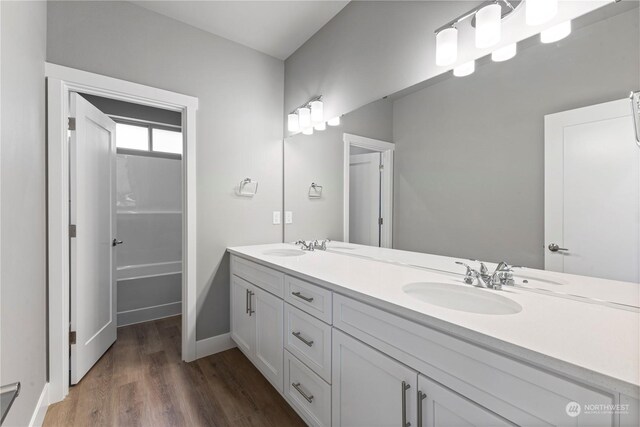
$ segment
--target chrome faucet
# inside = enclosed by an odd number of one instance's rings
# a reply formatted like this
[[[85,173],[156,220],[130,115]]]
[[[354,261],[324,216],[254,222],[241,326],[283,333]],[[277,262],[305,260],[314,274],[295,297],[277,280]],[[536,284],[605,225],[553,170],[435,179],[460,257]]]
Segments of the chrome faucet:
[[[311,240],[308,244],[307,242],[303,240],[300,240],[295,242],[295,245],[300,245],[302,250],[305,251],[313,251],[315,250],[315,246],[313,241],[312,243]]]
[[[327,243],[330,242],[330,239],[324,239],[321,241],[315,240],[313,243],[314,249],[319,250],[326,251],[327,247]]]
[[[477,270],[474,269],[464,262],[456,261],[456,264],[465,266],[467,270],[463,281],[467,284],[472,285],[476,282],[475,286],[497,290],[501,290],[504,285],[514,286],[515,282],[513,278],[513,268],[517,268],[515,266],[511,266],[505,262],[500,262],[497,266],[494,272],[490,274],[487,267],[483,262],[479,261],[481,269]]]

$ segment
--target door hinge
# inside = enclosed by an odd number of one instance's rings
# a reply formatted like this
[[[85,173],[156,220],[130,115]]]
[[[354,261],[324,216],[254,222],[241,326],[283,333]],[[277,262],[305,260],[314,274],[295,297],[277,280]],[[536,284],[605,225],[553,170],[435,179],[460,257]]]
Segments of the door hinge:
[[[77,237],[77,226],[74,224],[73,224],[69,226],[69,235],[72,239],[73,238]]]
[[[69,341],[70,345],[75,345],[76,343],[76,331],[70,331],[69,334]]]
[[[383,225],[383,218],[379,218],[379,222],[378,220],[379,225]]]
[[[74,117],[69,117],[68,120],[68,130],[75,131],[76,129],[76,118]]]

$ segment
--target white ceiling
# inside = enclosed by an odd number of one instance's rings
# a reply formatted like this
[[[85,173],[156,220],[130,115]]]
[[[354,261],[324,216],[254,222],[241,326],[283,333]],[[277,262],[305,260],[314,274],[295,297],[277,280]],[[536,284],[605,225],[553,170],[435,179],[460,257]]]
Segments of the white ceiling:
[[[328,0],[276,1],[183,1],[132,1],[137,5],[257,50],[280,59],[286,59],[315,33],[339,12],[349,2]]]

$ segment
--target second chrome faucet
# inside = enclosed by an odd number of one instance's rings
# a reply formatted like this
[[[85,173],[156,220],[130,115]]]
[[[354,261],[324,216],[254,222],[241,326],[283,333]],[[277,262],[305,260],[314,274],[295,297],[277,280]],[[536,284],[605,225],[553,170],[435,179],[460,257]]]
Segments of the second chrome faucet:
[[[498,290],[502,289],[504,285],[513,286],[515,283],[513,276],[513,268],[517,268],[515,266],[511,266],[505,262],[500,262],[497,266],[493,273],[489,273],[489,270],[483,262],[479,261],[481,269],[477,270],[465,263],[460,261],[456,261],[456,264],[465,266],[467,270],[463,280],[467,284]]]

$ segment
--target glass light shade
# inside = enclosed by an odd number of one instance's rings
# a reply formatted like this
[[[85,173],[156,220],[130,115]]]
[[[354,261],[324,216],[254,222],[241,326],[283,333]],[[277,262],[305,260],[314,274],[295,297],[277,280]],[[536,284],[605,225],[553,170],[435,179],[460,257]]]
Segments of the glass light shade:
[[[492,52],[491,57],[494,62],[501,62],[506,61],[512,58],[516,55],[517,51],[517,47],[516,43],[512,43],[496,50]]]
[[[311,119],[312,123],[316,123],[323,122],[324,121],[323,106],[323,102],[319,100],[318,100],[311,102],[310,107],[311,105]]]
[[[303,129],[302,132],[305,135],[312,135],[314,132],[314,128],[310,126],[308,127]]]
[[[332,118],[327,121],[327,124],[330,126],[339,126],[340,124],[340,117],[338,116],[333,118]]]
[[[299,123],[298,116],[296,113],[292,113],[288,115],[288,131],[293,132],[298,132],[300,129]]]
[[[436,65],[441,66],[445,66],[450,65],[456,61],[457,57],[458,30],[455,28],[448,28],[443,30],[442,30],[436,34]]]
[[[326,128],[326,123],[323,121],[319,123],[316,123],[314,126],[315,130],[320,131],[324,131]]]
[[[543,24],[554,18],[557,13],[558,5],[558,0],[526,0],[525,3],[526,9],[525,20],[527,25],[534,26]]]
[[[458,66],[454,68],[453,72],[454,76],[461,77],[467,76],[471,74],[475,71],[475,60],[474,62],[473,60]]]
[[[475,15],[476,28],[475,33],[475,42],[477,48],[487,48],[493,46],[499,42],[501,37],[501,19],[502,9],[500,5],[496,4],[491,4],[480,9]]]
[[[309,108],[304,107],[299,109],[298,110],[299,122],[299,126],[301,129],[305,129],[311,127],[312,124],[311,119],[311,112]]]
[[[560,40],[568,36],[571,32],[571,21],[567,21],[549,28],[545,30],[540,33],[540,39],[542,43],[552,43]]]

